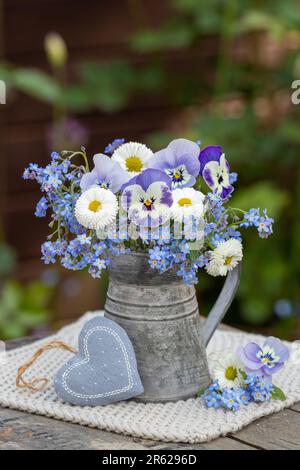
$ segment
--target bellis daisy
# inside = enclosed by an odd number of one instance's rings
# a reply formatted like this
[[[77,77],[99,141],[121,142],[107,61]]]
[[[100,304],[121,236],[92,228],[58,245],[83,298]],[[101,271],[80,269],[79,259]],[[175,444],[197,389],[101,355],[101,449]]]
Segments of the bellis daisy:
[[[220,358],[216,364],[212,374],[214,380],[218,380],[218,382],[221,388],[226,388],[231,389],[235,387],[240,387],[243,382],[242,374],[241,376],[240,369],[243,367],[241,361],[237,358],[235,354],[231,353],[224,357],[225,358]]]
[[[76,218],[80,224],[87,228],[99,230],[111,224],[115,219],[118,209],[118,204],[116,196],[109,190],[97,187],[92,187],[83,193],[76,202],[75,213]]]
[[[173,218],[177,221],[181,221],[185,218],[192,216],[198,220],[203,216],[204,212],[204,208],[203,201],[205,196],[201,192],[196,190],[192,188],[187,188],[179,189],[179,188],[172,191],[173,203],[171,210]]]
[[[226,241],[221,241],[214,250],[209,252],[209,261],[206,267],[208,274],[215,276],[226,276],[228,272],[235,268],[242,259],[243,255],[242,243],[238,240],[232,238]]]
[[[153,154],[153,153],[148,147],[143,144],[135,142],[130,142],[122,145],[115,150],[112,156],[113,160],[119,163],[120,166],[132,177],[140,173],[148,167],[148,163]]]

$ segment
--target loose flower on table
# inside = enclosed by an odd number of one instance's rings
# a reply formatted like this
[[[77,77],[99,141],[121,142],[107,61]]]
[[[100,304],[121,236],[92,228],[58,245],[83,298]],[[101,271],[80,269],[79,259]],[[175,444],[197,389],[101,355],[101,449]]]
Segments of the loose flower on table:
[[[289,358],[289,349],[277,338],[269,337],[262,346],[254,342],[249,343],[243,347],[238,348],[237,352],[229,353],[224,358],[221,354],[219,359],[214,361],[214,365],[212,371],[213,382],[206,390],[198,392],[207,408],[221,408],[232,411],[237,411],[241,406],[250,404],[252,402],[261,403],[266,402],[272,399],[285,400],[286,398],[284,392],[273,383],[273,377],[284,365]]]

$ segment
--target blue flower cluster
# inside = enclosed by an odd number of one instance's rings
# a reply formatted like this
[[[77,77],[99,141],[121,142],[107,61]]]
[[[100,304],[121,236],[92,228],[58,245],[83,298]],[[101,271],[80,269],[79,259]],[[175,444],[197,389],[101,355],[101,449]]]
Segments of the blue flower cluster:
[[[221,197],[214,193],[207,193],[207,207],[210,218],[209,222],[205,224],[204,229],[204,234],[209,237],[211,245],[215,248],[220,242],[229,240],[230,238],[234,238],[242,241],[241,231],[237,230],[238,224],[234,222],[232,223],[230,219],[229,215],[224,206],[224,201]]]
[[[108,154],[112,154],[117,148],[125,142],[125,139],[123,138],[120,138],[116,139],[111,143],[107,145],[104,151],[104,153]]]
[[[59,154],[56,152],[52,152],[51,157],[51,162],[44,168],[40,167],[36,164],[30,164],[28,168],[24,171],[23,176],[24,179],[29,179],[36,180],[40,185],[42,191],[47,193],[50,192],[50,193],[58,189],[62,186],[65,179],[71,179],[75,176],[71,173],[69,173],[69,168],[71,164],[70,159],[62,159],[58,162]]]
[[[92,232],[87,232],[85,228],[80,225],[75,217],[74,210],[77,199],[80,193],[80,182],[83,172],[83,167],[71,164],[71,159],[63,158],[55,151],[51,155],[51,163],[44,168],[31,163],[22,176],[26,179],[36,180],[45,194],[37,204],[35,213],[36,217],[45,217],[48,210],[51,210],[52,219],[50,226],[54,231],[41,248],[44,264],[53,264],[60,260],[62,267],[72,270],[78,270],[87,269],[92,277],[99,278],[110,262],[110,256],[116,251],[111,241],[99,241]],[[58,239],[52,241],[54,237]]]
[[[255,374],[249,374],[245,380],[244,378],[244,383],[246,386],[251,398],[251,401],[259,402],[263,402],[271,399],[271,395],[274,388],[273,384],[264,377],[259,377]]]
[[[272,397],[272,392],[274,389],[274,385],[263,377],[259,377],[254,374],[250,374],[245,377],[243,387],[235,387],[231,389],[227,388],[221,388],[217,380],[212,383],[207,390],[203,393],[202,398],[205,404],[209,408],[216,408],[214,409],[222,408],[227,410],[236,411],[243,405],[247,405],[252,402],[262,402],[269,401]]]
[[[274,232],[272,226],[274,222],[273,218],[268,217],[266,209],[264,209],[262,216],[259,208],[253,208],[244,214],[244,219],[240,225],[242,227],[248,228],[249,227],[256,227],[258,231],[259,236],[262,238],[266,238]]]
[[[167,240],[165,241],[158,241],[156,245],[149,249],[149,262],[152,269],[156,269],[162,273],[171,269],[174,268],[177,275],[182,278],[186,284],[195,284],[198,282],[197,273],[198,269],[203,267],[207,264],[208,260],[205,255],[197,255],[195,259],[191,259],[191,250],[188,242],[184,240]]]

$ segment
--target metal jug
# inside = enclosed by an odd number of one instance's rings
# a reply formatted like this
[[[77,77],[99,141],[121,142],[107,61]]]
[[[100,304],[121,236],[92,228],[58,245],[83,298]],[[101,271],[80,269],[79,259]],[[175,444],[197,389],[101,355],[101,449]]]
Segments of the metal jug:
[[[204,323],[201,321],[194,286],[187,286],[176,274],[176,268],[161,274],[150,268],[147,254],[137,253],[117,255],[109,271],[109,285],[105,307],[105,316],[114,321],[124,328],[132,342],[136,355],[139,373],[144,387],[144,394],[135,399],[144,402],[160,402],[175,401],[194,397],[199,389],[206,388],[211,382],[205,349],[214,332],[226,313],[235,295],[240,279],[240,266],[229,273],[219,297]]]

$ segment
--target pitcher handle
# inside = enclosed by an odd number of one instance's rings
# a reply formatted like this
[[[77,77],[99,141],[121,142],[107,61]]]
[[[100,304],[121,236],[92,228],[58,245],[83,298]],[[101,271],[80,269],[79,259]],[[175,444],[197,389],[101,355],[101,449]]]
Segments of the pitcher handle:
[[[218,326],[224,317],[232,302],[235,296],[237,289],[239,285],[241,272],[241,262],[237,267],[230,271],[227,277],[220,294],[209,314],[203,326],[203,339],[206,347]]]

